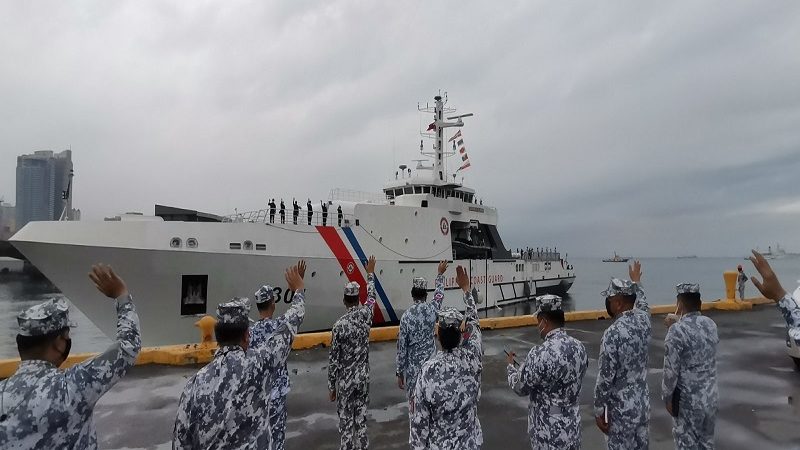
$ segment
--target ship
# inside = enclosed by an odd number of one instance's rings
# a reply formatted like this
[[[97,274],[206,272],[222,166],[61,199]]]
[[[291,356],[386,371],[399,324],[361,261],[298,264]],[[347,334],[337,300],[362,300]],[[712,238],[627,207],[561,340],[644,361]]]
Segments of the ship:
[[[557,252],[538,253],[532,257],[515,257],[505,246],[498,229],[498,210],[477,198],[476,191],[457,179],[447,162],[462,160],[458,151],[447,149],[447,134],[464,126],[464,119],[472,114],[454,115],[455,109],[447,105],[447,93],[439,93],[432,104],[418,105],[419,114],[433,114],[433,123],[420,134],[432,142],[427,149],[420,143],[422,157],[413,171],[405,164],[393,170],[388,182],[375,195],[332,189],[325,203],[327,213],[317,204],[313,211],[302,210],[295,218],[293,205],[289,203],[284,219],[272,204],[267,208],[225,216],[157,204],[153,216],[127,212],[104,220],[29,222],[9,241],[65,294],[105,335],[115,336],[115,309],[102,300],[85,275],[92,264],[102,262],[112,265],[128,284],[141,319],[144,346],[197,342],[196,320],[206,314],[214,314],[216,305],[233,297],[251,296],[263,283],[272,285],[278,298],[278,313],[284,311],[292,298],[284,279],[284,269],[302,259],[308,264],[305,279],[307,310],[300,332],[327,330],[344,311],[341,288],[351,280],[361,285],[361,301],[366,301],[366,259],[373,254],[377,259],[374,325],[395,325],[411,303],[412,278],[425,277],[432,295],[439,260],[452,261],[445,278],[445,305],[463,308],[463,300],[455,280],[455,265],[467,269],[479,308],[485,311],[531,299],[544,293],[566,294],[576,278],[574,266]]]
[[[625,262],[629,261],[630,258],[626,257],[622,257],[616,254],[618,253],[614,252],[614,256],[612,258],[608,258],[602,259],[602,262]]]

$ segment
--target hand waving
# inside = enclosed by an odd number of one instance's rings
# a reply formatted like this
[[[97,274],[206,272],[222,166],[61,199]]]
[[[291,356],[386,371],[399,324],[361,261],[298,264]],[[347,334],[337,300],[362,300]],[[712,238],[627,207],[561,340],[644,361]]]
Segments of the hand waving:
[[[441,260],[438,266],[438,273],[439,275],[443,275],[446,271],[448,267],[449,264],[447,260]]]
[[[376,263],[376,259],[374,255],[369,257],[366,267],[366,272],[369,274],[374,274]]]
[[[642,275],[641,266],[640,262],[636,259],[631,267],[629,264],[629,274],[630,280],[636,283],[640,283]]]
[[[755,276],[751,277],[752,282],[764,297],[771,299],[777,302],[785,296],[786,292],[782,286],[767,260],[761,254],[752,249],[753,256],[749,258],[759,273],[762,277],[763,281],[758,280]]]
[[[102,264],[97,264],[92,266],[92,270],[88,275],[98,290],[111,299],[115,299],[127,294],[127,287],[125,283],[113,270],[110,265]]]
[[[301,291],[304,289],[304,282],[302,277],[299,272],[299,264],[286,269],[285,278],[289,288],[292,292]]]
[[[456,282],[461,289],[465,292],[469,292],[470,286],[470,281],[469,276],[466,271],[461,265],[456,268],[457,275],[456,276]]]
[[[304,260],[300,260],[297,265],[298,273],[301,278],[304,278],[307,266],[305,261]]]

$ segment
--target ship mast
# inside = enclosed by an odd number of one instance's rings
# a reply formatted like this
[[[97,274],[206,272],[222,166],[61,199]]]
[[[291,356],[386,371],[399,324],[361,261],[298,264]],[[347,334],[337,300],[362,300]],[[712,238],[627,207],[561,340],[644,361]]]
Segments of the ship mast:
[[[445,108],[446,98],[446,92],[444,97],[438,95],[434,97],[435,103],[433,110],[434,116],[435,135],[430,137],[434,137],[435,141],[434,146],[434,172],[439,181],[446,181],[446,166],[444,162],[445,143],[444,136],[444,129],[450,127],[463,127],[464,124],[462,118],[472,116],[472,113],[447,117],[447,120],[457,120],[454,122],[445,121],[444,112],[455,112],[454,108]],[[427,107],[418,109],[421,111],[431,112],[431,108]]]

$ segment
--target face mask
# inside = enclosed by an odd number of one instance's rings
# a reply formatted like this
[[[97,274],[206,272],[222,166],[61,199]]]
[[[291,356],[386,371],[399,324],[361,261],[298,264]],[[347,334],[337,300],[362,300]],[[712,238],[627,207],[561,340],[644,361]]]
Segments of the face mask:
[[[68,338],[64,338],[65,343],[65,347],[64,349],[61,353],[62,359],[62,364],[68,357],[70,353],[72,341]]]
[[[605,307],[609,317],[614,318],[614,314],[612,312],[611,307],[610,300],[611,299],[607,298],[605,300]]]

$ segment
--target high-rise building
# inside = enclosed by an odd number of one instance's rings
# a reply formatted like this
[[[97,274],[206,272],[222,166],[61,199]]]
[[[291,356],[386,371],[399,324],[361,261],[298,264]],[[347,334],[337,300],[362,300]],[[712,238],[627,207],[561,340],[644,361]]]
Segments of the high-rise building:
[[[72,199],[70,182],[73,166],[71,158],[71,150],[67,150],[57,153],[48,150],[37,151],[32,154],[18,156],[16,172],[16,225],[18,230],[30,221],[36,221],[59,220],[64,213],[66,220],[72,220]]]
[[[7,204],[0,200],[0,240],[6,240],[16,232],[16,228],[15,224],[16,220],[15,215],[15,207],[11,205]]]

